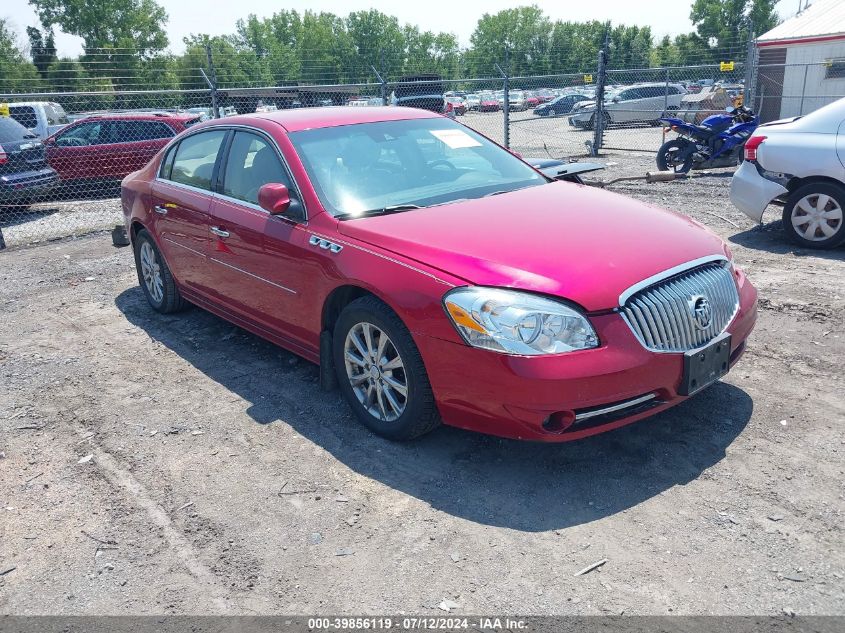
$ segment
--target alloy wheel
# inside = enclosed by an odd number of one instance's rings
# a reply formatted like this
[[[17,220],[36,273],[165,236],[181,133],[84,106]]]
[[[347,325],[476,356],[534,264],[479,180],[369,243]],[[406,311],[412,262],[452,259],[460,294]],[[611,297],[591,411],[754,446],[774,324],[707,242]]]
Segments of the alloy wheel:
[[[796,233],[806,240],[811,241],[822,241],[831,238],[842,228],[843,218],[843,210],[837,201],[831,196],[824,194],[811,194],[804,197],[796,203],[792,210],[791,221]]]
[[[142,276],[146,287],[152,299],[157,303],[162,303],[164,296],[164,286],[161,272],[161,268],[154,250],[149,242],[145,241],[141,244],[140,251],[140,263]]]
[[[360,322],[353,326],[347,334],[344,345],[344,359],[346,374],[354,394],[370,415],[379,420],[389,422],[398,419],[405,410],[408,403],[408,383],[403,360],[394,344],[383,330],[368,322]]]

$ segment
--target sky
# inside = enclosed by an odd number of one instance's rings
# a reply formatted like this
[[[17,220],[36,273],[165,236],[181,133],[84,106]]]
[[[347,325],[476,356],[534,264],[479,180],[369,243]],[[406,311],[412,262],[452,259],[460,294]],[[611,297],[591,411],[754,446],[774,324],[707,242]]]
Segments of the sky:
[[[484,0],[480,2],[445,0],[286,0],[245,0],[241,2],[226,2],[218,0],[157,0],[169,14],[167,30],[173,52],[182,52],[182,38],[192,33],[225,34],[234,32],[236,20],[252,13],[266,17],[282,8],[299,10],[329,11],[343,16],[352,11],[372,8],[396,16],[401,23],[417,24],[422,30],[451,32],[457,35],[462,46],[467,46],[478,19],[484,13],[493,13],[522,4],[538,4],[550,18],[574,21],[609,20],[616,24],[651,26],[656,37],[692,31],[688,15],[692,0],[604,0],[597,2],[585,2],[581,0],[527,0],[523,2],[512,0]],[[0,17],[9,19],[24,41],[26,26],[38,26],[38,19],[26,0],[1,0]],[[81,53],[80,38],[58,33],[57,46],[60,56],[74,56]],[[798,7],[798,0],[779,0],[777,9],[782,19],[793,15]]]

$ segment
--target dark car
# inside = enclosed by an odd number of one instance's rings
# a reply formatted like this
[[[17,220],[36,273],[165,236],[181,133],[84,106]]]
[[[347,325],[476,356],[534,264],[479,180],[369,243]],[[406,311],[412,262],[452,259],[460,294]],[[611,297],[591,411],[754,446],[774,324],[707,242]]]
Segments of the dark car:
[[[424,109],[441,114],[446,111],[446,102],[444,94],[444,88],[441,77],[437,75],[418,75],[402,77],[394,90],[394,105]]]
[[[24,209],[34,200],[48,192],[58,180],[57,174],[47,163],[45,148],[39,137],[13,119],[0,116],[0,208],[8,207],[20,209]]]
[[[74,194],[86,191],[106,191],[117,187],[125,176],[141,168],[176,135],[202,119],[197,113],[185,114],[176,114],[164,112],[145,113],[118,113],[92,116],[72,123],[45,141],[49,164],[59,173],[65,193]]]
[[[582,101],[589,101],[591,97],[581,94],[566,94],[555,98],[550,101],[543,103],[534,109],[533,114],[541,116],[549,116],[553,117],[570,112],[575,104]]]

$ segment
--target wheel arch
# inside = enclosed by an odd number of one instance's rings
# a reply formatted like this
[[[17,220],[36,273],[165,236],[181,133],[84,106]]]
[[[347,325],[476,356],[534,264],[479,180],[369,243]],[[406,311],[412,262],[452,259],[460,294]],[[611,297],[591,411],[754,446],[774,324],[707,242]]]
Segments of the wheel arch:
[[[135,238],[141,230],[147,230],[146,226],[138,219],[132,219],[129,229],[129,235],[133,242]]]
[[[362,284],[348,283],[336,287],[328,294],[323,303],[321,314],[321,331],[333,332],[334,326],[344,308],[354,301],[362,297],[371,296],[383,303],[403,320],[399,310],[377,291]]]
[[[787,182],[786,187],[790,194],[794,193],[799,188],[806,185],[816,183],[821,183],[836,186],[845,192],[845,183],[834,178],[826,176],[814,175],[813,176],[803,177],[796,176],[792,178]]]

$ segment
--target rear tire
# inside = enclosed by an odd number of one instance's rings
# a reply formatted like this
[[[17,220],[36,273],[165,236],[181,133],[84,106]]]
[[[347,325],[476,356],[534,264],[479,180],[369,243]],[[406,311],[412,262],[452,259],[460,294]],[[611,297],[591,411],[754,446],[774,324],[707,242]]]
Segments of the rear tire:
[[[828,249],[836,247],[845,242],[845,187],[826,182],[807,183],[798,188],[788,197],[782,216],[784,230],[791,241],[803,247],[819,249]]]
[[[392,440],[410,440],[428,433],[441,423],[423,360],[408,330],[396,313],[375,297],[365,296],[350,303],[341,313],[335,325],[333,337],[333,358],[340,389],[359,421],[377,434]]]
[[[188,304],[181,296],[171,272],[157,246],[149,233],[143,229],[138,232],[134,240],[134,249],[136,268],[140,285],[148,302],[153,309],[163,314],[175,313],[184,309]]]
[[[676,173],[685,173],[689,172],[693,164],[693,160],[694,146],[688,140],[678,138],[665,142],[659,150],[656,159],[657,166],[662,171],[673,171]]]

